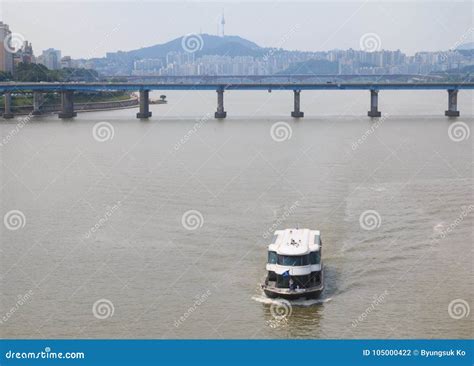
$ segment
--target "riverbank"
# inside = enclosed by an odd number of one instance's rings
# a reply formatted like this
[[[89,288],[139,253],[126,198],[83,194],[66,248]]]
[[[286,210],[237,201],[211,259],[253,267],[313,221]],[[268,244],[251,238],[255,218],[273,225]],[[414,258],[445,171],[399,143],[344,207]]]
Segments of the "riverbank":
[[[99,102],[77,103],[74,104],[74,110],[78,112],[102,111],[134,108],[138,107],[139,101],[137,97],[132,97],[127,100],[123,100],[103,102]],[[27,115],[33,111],[33,105],[24,105],[22,106],[12,106],[12,112],[16,115]],[[55,113],[61,111],[61,104],[53,104],[51,105],[41,105],[41,113]],[[3,114],[3,107],[1,110]]]
[[[73,108],[77,112],[81,112],[104,111],[126,109],[137,108],[139,105],[139,98],[135,95],[132,96],[124,100],[116,100],[97,102],[75,103]],[[12,107],[12,112],[16,115],[29,115],[33,110],[33,105],[17,105]],[[43,104],[41,107],[41,112],[45,114],[52,113],[56,113],[61,110],[61,106],[60,102],[55,104]],[[153,104],[165,104],[166,101],[158,100],[153,102]],[[0,112],[3,114],[4,108],[0,108]]]

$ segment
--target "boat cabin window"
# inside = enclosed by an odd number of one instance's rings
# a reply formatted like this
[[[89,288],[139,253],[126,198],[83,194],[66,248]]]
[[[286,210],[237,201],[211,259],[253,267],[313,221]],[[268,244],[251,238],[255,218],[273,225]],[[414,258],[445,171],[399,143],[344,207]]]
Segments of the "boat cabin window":
[[[308,255],[298,256],[292,256],[278,255],[278,264],[280,265],[293,266],[301,266],[308,265],[309,263],[309,257]]]
[[[309,256],[310,258],[310,264],[320,264],[320,252],[318,251],[316,252],[310,252]]]
[[[268,254],[268,263],[271,264],[276,264],[277,262],[277,257],[278,257],[276,252],[272,251],[269,251]]]

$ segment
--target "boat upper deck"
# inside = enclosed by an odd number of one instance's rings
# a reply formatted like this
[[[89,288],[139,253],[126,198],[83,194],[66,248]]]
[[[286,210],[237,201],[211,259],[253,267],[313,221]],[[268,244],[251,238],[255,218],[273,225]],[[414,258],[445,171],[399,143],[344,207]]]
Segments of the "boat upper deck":
[[[321,246],[320,234],[320,230],[301,229],[291,228],[293,229],[276,230],[271,244],[269,245],[268,250],[275,252],[280,255],[297,256],[304,255],[315,251],[319,251]]]

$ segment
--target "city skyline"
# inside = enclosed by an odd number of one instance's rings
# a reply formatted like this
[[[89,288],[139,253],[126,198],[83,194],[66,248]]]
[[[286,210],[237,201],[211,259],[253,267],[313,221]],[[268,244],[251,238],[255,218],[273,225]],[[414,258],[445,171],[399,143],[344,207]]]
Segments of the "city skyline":
[[[409,56],[399,50],[382,50],[380,37],[375,33],[364,34],[360,40],[360,49],[338,50],[311,52],[260,47],[252,41],[236,36],[224,36],[223,21],[222,16],[217,36],[205,34],[189,34],[166,43],[127,52],[108,52],[105,58],[73,59],[68,55],[61,57],[63,51],[52,48],[45,49],[40,55],[35,56],[30,42],[17,32],[10,32],[8,24],[0,23],[6,34],[2,37],[5,51],[2,57],[4,64],[9,58],[13,68],[9,69],[3,65],[0,70],[15,73],[15,69],[20,62],[42,64],[50,70],[57,70],[65,68],[92,69],[102,75],[171,76],[194,75],[249,75],[300,74],[376,75],[421,74],[426,75],[432,72],[451,72],[455,70],[466,73],[470,70],[472,63],[472,43],[465,44],[472,34],[472,27],[454,46],[454,50],[431,52],[418,52],[413,56]]]
[[[178,3],[156,2],[146,3],[146,8],[134,6],[127,2],[81,3],[55,3],[54,26],[39,20],[51,18],[51,14],[45,14],[40,2],[7,2],[2,3],[1,12],[2,19],[15,32],[19,33],[33,44],[36,54],[49,48],[59,49],[73,58],[85,58],[104,57],[107,52],[126,51],[163,43],[189,33],[220,34],[219,24],[224,11],[226,22],[226,35],[233,34],[251,40],[260,46],[312,52],[340,49],[360,49],[360,38],[366,33],[376,33],[380,40],[380,48],[386,50],[400,50],[409,55],[422,51],[441,51],[453,48],[460,43],[472,42],[471,3],[465,2],[428,4],[424,3],[351,3],[338,11],[337,4],[325,4],[324,12],[318,12],[318,3],[300,3],[296,12],[290,3],[273,4],[271,17],[265,17],[264,9],[270,5],[266,2],[237,4],[232,2],[208,3]],[[77,21],[73,27],[65,26],[68,22],[66,14],[73,14]],[[141,18],[141,27],[126,21],[125,17]],[[201,12],[196,16],[196,9]],[[162,12],[164,6],[168,11]]]

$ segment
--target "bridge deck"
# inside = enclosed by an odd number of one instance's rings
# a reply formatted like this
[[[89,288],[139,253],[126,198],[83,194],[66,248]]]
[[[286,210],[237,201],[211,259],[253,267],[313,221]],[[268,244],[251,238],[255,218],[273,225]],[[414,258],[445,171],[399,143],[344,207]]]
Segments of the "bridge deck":
[[[64,90],[85,91],[127,91],[150,90],[449,90],[474,89],[474,83],[381,83],[302,83],[298,82],[286,83],[230,83],[226,84],[220,83],[199,82],[193,83],[139,83],[131,82],[119,83],[109,82],[96,82],[86,83],[82,82],[52,83],[48,82],[30,83],[4,82],[0,84],[0,92],[10,92],[17,93],[35,91],[51,92]]]

